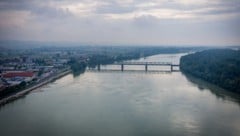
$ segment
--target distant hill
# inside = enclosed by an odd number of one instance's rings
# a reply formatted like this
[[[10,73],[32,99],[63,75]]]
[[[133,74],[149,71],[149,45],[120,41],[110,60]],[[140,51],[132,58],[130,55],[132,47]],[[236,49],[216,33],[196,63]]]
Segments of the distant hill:
[[[213,50],[208,50],[188,55],[182,57],[180,61],[180,70],[184,72],[214,84],[227,90],[235,92],[240,93],[240,50],[222,49],[215,49]]]

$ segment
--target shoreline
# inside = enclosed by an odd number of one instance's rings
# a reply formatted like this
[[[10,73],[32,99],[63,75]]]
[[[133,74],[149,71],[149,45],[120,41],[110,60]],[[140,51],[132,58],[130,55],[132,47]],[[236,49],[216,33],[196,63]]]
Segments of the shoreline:
[[[44,81],[33,86],[29,88],[23,90],[19,92],[8,97],[4,98],[1,100],[0,101],[0,107],[13,101],[18,99],[19,98],[23,97],[32,91],[47,84],[56,80],[72,72],[71,70],[66,70],[68,71],[60,72],[56,75],[49,78]]]
[[[27,88],[19,92],[7,97],[0,100],[0,108],[4,105],[14,101],[15,100],[19,99],[19,98],[23,97],[32,91],[47,84],[56,80],[72,72],[72,70],[68,69],[68,70],[62,73],[60,72],[56,75],[47,79],[44,81],[33,86],[29,88]],[[164,54],[166,53],[162,53],[158,54],[155,54],[147,56],[145,57],[148,57],[158,55]],[[134,59],[128,59],[126,60],[123,61],[134,60],[136,59]],[[180,53],[176,53],[174,54],[178,54]],[[137,59],[143,58],[141,57]],[[173,53],[168,53],[171,54]],[[114,63],[109,63],[112,64]]]

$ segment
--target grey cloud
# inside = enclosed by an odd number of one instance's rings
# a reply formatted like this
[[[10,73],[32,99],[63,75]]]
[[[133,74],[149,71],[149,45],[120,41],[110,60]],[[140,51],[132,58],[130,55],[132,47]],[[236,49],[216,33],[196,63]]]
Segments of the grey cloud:
[[[0,10],[25,10],[30,7],[34,5],[32,5],[33,3],[34,2],[29,2],[24,0],[20,1],[22,0],[19,1],[15,0],[8,0],[10,1],[5,0],[4,1],[0,1]]]
[[[30,12],[33,14],[45,17],[52,18],[56,18],[69,17],[73,15],[67,10],[59,9],[46,6],[40,6],[36,8],[30,8]]]
[[[228,8],[224,9],[220,8],[216,8],[216,9],[209,10],[198,12],[195,14],[206,15],[214,15],[229,14],[234,13],[235,14],[239,14],[240,16],[240,7],[236,7],[234,8],[230,8],[232,9]]]
[[[24,11],[29,12],[34,15],[41,17],[57,18],[58,17],[67,17],[73,15],[67,10],[65,10],[54,7],[49,6],[48,3],[49,1],[44,0],[40,1],[34,0],[31,1],[27,0],[11,0],[7,1],[8,0],[4,1],[0,1],[0,11]]]
[[[125,13],[132,12],[136,9],[134,7],[129,5],[130,6],[124,6],[124,7],[115,3],[109,3],[109,5],[105,5],[101,6],[96,9],[96,13],[104,14],[105,13],[119,13],[117,14],[121,13]]]
[[[208,4],[204,5],[185,5],[178,2],[178,0],[170,0],[162,2],[157,1],[153,0],[146,1],[142,0],[135,0],[130,4],[126,4],[122,5],[122,4],[114,0],[106,0],[100,2],[104,2],[108,3],[107,5],[103,5],[96,7],[96,8],[93,12],[93,13],[98,14],[118,14],[136,12],[134,11],[140,10],[163,9],[161,8],[168,9],[172,9],[182,11],[186,11],[193,12],[197,10],[203,10],[207,8],[211,8],[213,9],[195,13],[200,15],[203,14],[209,14],[213,15],[233,13],[239,13],[240,11],[240,1],[238,0],[214,0]],[[59,17],[66,17],[71,16],[71,13],[67,10],[57,8],[59,7],[49,6],[49,3],[64,4],[83,2],[86,2],[91,3],[91,0],[84,0],[80,1],[76,0],[68,0],[70,1],[62,0],[30,0],[32,1],[26,0],[2,0],[4,1],[0,1],[0,11],[3,10],[11,10],[28,11],[34,14],[41,16],[50,17],[50,18]],[[138,4],[142,4],[152,2],[157,3],[157,5],[143,8],[137,7]]]
[[[78,0],[30,0],[5,0],[0,2],[0,39],[30,40],[53,41],[73,41],[97,43],[102,43],[149,44],[222,44],[240,44],[240,32],[238,27],[240,23],[239,16],[228,18],[228,14],[239,14],[240,10],[240,0],[214,0],[217,2],[204,5],[185,5],[177,3],[176,0],[171,0],[163,2],[159,4],[147,7],[139,7],[136,5],[146,2],[151,2],[152,1],[141,0],[136,0],[129,4],[122,4],[112,0],[105,0],[106,4],[100,5],[95,8],[89,16],[77,16],[69,10],[60,8],[57,6],[70,4],[74,5],[78,3]],[[127,13],[131,13],[138,12],[140,10],[145,12],[152,9],[167,9],[181,11],[187,11],[200,17],[210,15],[218,17],[223,15],[227,17],[219,21],[220,20],[210,20],[202,21],[201,19],[193,21],[189,18],[178,19],[159,19],[150,14],[133,17],[130,19],[118,19],[104,18],[104,14],[112,14],[123,15]],[[31,13],[30,15],[26,14],[32,19],[21,20],[15,19],[6,20],[9,25],[13,24],[15,25],[6,28],[3,24],[7,24],[1,20],[1,15],[5,19],[9,18],[3,15],[11,13],[5,11],[25,11]],[[91,3],[91,0],[83,0],[79,2]],[[21,27],[16,27],[15,24],[19,24],[20,21]],[[21,19],[21,15],[16,12],[17,13]],[[204,10],[210,8],[212,10]]]

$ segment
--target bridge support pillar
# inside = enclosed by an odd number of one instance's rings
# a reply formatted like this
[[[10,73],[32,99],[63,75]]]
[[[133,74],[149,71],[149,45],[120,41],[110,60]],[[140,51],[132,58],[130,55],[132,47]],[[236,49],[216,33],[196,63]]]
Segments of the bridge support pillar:
[[[148,70],[148,66],[149,65],[145,64],[145,69],[146,73]]]
[[[121,65],[121,71],[125,70],[124,69],[124,65],[122,63]]]
[[[173,65],[171,65],[171,73],[173,70]]]
[[[97,70],[100,71],[100,64],[97,65]]]

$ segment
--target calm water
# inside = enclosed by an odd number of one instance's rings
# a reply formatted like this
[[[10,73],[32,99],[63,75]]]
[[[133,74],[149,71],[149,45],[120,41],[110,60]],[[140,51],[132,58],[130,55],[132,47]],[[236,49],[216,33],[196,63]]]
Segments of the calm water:
[[[201,81],[185,75],[180,72],[172,73],[156,72],[158,73],[132,72],[119,72],[106,71],[102,72],[87,72],[77,77],[70,74],[42,88],[38,89],[25,97],[5,106],[0,109],[0,135],[3,136],[43,136],[61,135],[92,136],[157,136],[161,135],[184,136],[204,135],[209,136],[217,135],[236,136],[240,136],[240,97],[236,95],[222,91],[222,90]],[[172,61],[175,63],[179,63],[179,57],[183,54],[177,54],[173,55],[158,55],[143,59],[137,61]],[[125,67],[129,69],[141,69],[134,67]],[[110,66],[105,67],[106,70],[112,67]]]

